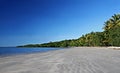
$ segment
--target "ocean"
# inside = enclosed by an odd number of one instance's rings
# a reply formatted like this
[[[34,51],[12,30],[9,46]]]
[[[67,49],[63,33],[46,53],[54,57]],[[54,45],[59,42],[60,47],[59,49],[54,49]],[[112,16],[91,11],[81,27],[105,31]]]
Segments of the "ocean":
[[[9,56],[14,55],[25,54],[34,53],[38,53],[50,51],[62,49],[64,48],[24,48],[18,47],[20,48],[14,47],[0,47],[0,57]]]

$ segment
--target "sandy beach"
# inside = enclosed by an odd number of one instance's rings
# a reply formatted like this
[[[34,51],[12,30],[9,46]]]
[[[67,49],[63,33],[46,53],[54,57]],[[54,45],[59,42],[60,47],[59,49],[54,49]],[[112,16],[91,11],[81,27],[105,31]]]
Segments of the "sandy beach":
[[[38,53],[22,55],[12,56],[0,58],[0,73],[120,73],[120,50],[116,50],[103,48],[98,48],[80,47],[78,48],[72,48],[59,50],[53,51],[42,53]]]

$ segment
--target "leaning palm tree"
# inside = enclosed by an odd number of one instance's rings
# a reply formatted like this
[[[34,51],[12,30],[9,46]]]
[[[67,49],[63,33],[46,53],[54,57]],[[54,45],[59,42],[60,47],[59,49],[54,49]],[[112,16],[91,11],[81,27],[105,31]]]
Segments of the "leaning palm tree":
[[[106,31],[116,26],[120,26],[120,14],[114,14],[112,17],[112,18],[105,22],[105,27],[103,29]]]
[[[120,14],[113,14],[115,15],[111,17],[113,18],[110,19],[111,24],[113,24],[113,27],[119,25],[120,25]]]

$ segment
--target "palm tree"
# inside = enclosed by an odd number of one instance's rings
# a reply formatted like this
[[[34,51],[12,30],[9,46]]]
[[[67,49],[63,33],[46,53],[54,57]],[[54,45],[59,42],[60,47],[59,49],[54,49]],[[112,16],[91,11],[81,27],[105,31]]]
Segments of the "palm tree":
[[[114,14],[112,17],[112,18],[105,22],[105,27],[103,29],[106,31],[116,26],[120,26],[120,14]]]

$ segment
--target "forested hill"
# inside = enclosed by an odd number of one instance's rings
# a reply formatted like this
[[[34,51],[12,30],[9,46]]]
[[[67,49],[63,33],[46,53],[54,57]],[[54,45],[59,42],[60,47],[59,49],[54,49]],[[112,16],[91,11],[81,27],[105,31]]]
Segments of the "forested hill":
[[[103,28],[105,30],[102,32],[93,32],[86,34],[79,38],[78,39],[66,40],[56,42],[52,42],[40,44],[30,44],[22,46],[18,46],[21,47],[71,47],[86,46],[120,46],[120,14],[114,14],[110,19],[106,21]]]

